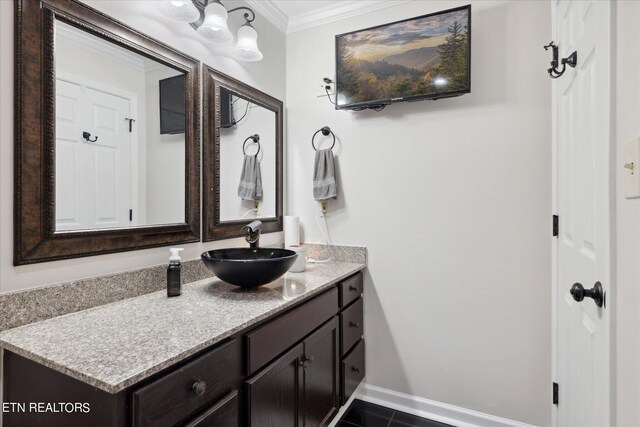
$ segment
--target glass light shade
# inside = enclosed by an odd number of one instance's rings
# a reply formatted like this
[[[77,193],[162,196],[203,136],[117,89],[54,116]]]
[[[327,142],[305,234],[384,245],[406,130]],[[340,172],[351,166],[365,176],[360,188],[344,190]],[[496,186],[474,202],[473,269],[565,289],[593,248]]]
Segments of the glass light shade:
[[[162,16],[171,21],[183,23],[190,23],[198,20],[200,16],[200,13],[191,0],[174,0],[168,1],[162,1],[156,2],[157,9]]]
[[[252,26],[248,25],[243,25],[238,30],[237,36],[238,40],[232,54],[238,59],[245,61],[258,61],[262,59],[263,55],[259,49],[257,43],[258,34]]]
[[[233,40],[233,36],[228,27],[227,23],[228,15],[226,10],[222,4],[215,2],[211,2],[205,9],[205,16],[204,21],[196,31],[201,36],[212,43],[221,44],[225,44],[230,42]]]

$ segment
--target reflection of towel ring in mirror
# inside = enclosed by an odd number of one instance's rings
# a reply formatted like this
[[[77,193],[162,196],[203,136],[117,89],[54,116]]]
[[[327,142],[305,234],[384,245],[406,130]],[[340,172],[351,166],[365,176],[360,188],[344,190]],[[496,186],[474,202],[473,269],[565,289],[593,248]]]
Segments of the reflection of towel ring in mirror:
[[[319,130],[315,132],[312,138],[312,146],[316,152],[317,150],[316,146],[315,148],[314,140],[316,135],[321,131],[324,136],[328,136],[330,134],[331,134],[333,138],[333,143],[330,149],[333,149],[335,145],[335,139],[336,141],[335,135],[328,126],[325,126]]]
[[[259,153],[261,148],[259,140],[260,140],[260,136],[257,134],[249,136],[247,139],[246,138],[243,144],[243,154],[247,155],[246,154],[246,143],[250,140],[254,141],[253,142],[258,144],[258,149],[256,153],[255,152],[255,157],[257,157]]]

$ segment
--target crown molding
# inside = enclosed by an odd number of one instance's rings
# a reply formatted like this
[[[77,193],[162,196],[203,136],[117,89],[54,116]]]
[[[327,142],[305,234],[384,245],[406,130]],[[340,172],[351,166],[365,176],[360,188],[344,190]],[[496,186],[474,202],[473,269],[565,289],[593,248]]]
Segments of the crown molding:
[[[382,1],[372,0],[359,0],[355,1],[345,1],[341,2],[340,6],[330,6],[326,7],[290,18],[288,24],[287,33],[291,33],[311,28],[352,17],[363,14],[409,2],[411,0],[386,0]]]
[[[341,2],[339,6],[331,5],[302,14],[293,17],[289,17],[270,0],[246,0],[249,5],[283,32],[288,33],[296,32],[326,24],[370,12],[410,2],[412,0],[345,0]]]
[[[247,4],[257,12],[269,21],[281,31],[287,34],[287,30],[289,18],[270,0],[247,0]]]

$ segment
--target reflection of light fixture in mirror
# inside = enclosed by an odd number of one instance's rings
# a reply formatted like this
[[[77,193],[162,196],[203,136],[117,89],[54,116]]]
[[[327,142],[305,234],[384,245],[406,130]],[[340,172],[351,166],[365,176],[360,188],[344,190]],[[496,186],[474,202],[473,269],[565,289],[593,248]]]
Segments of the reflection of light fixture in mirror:
[[[200,16],[200,12],[192,2],[191,0],[167,0],[163,1],[157,2],[157,9],[164,18],[175,22],[186,23],[190,23],[198,20]]]
[[[174,0],[172,1],[163,1],[158,4],[158,9],[163,16],[170,20],[189,23],[201,37],[214,44],[224,44],[231,43],[234,37],[228,26],[228,14],[235,11],[244,10],[245,23],[239,28],[237,34],[238,38],[237,43],[233,50],[233,56],[240,60],[247,61],[260,61],[263,57],[257,43],[258,34],[251,24],[256,18],[255,12],[251,8],[242,6],[227,10],[220,0]],[[189,18],[183,17],[185,8],[191,10]],[[198,14],[193,14],[194,9]]]

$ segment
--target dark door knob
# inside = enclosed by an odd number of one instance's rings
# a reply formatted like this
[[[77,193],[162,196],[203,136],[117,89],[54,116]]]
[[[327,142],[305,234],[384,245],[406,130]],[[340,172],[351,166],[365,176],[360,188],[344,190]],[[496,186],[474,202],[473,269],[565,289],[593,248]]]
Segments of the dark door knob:
[[[593,289],[584,289],[583,285],[579,283],[575,283],[571,288],[570,292],[576,302],[581,302],[585,297],[592,298],[598,307],[603,307],[605,298],[605,295],[602,286],[600,282],[595,282]]]

